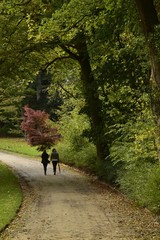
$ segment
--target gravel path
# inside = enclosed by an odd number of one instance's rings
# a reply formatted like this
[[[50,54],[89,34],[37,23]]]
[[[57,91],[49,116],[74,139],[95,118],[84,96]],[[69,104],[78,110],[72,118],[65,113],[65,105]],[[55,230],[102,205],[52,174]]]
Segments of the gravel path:
[[[20,177],[23,190],[24,190],[24,201],[20,210],[15,219],[10,225],[0,236],[0,240],[88,240],[153,240],[160,240],[160,225],[155,217],[146,210],[137,208],[136,206],[120,194],[112,190],[105,185],[100,183],[84,174],[65,166],[61,166],[61,172],[55,176],[52,171],[52,167],[49,164],[47,175],[43,175],[43,169],[41,163],[30,159],[6,153],[0,153],[0,160],[13,168]]]

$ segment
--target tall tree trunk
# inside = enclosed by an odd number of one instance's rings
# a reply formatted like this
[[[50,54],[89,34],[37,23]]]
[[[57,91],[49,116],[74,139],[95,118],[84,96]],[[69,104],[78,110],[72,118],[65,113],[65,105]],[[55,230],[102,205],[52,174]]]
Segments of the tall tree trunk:
[[[104,121],[102,115],[102,107],[98,92],[98,87],[91,70],[90,60],[87,47],[85,35],[82,31],[78,36],[78,40],[76,42],[76,48],[79,56],[79,60],[78,60],[81,67],[81,78],[83,85],[85,98],[86,100],[88,110],[88,114],[90,118],[91,123],[92,133],[93,139],[96,146],[98,159],[100,160],[104,160],[108,155],[109,157],[109,149],[107,144],[104,140]]]
[[[156,47],[155,40],[154,42],[153,36],[151,39],[151,35],[154,34],[155,27],[159,24],[158,16],[154,5],[153,0],[135,0],[136,5],[139,13],[140,19],[142,23],[142,26],[148,47],[150,52],[151,66],[151,82],[152,94],[153,106],[152,104],[153,109],[153,113],[154,113],[158,129],[160,129],[160,61],[158,58],[158,53]],[[160,130],[159,130],[156,141],[157,145],[157,148],[158,158],[160,162]]]

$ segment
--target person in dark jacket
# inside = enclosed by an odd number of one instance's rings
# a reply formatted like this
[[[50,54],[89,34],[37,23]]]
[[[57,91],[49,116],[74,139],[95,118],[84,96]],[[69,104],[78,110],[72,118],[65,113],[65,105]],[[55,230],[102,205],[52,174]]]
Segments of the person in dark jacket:
[[[43,164],[44,170],[44,175],[46,175],[47,171],[47,165],[51,162],[47,159],[49,159],[49,155],[47,154],[46,150],[44,150],[41,156],[42,160],[41,163]]]
[[[54,175],[56,175],[56,171],[57,163],[59,163],[59,155],[55,148],[52,150],[52,151],[50,159],[51,160],[53,165],[53,169]]]

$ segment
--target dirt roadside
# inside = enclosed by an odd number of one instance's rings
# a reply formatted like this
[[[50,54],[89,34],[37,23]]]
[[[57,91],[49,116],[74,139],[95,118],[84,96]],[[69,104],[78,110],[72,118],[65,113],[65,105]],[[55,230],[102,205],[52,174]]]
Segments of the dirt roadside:
[[[123,196],[113,191],[89,177],[72,169],[65,166],[61,166],[61,172],[55,176],[52,171],[52,167],[48,166],[47,176],[43,176],[43,171],[41,163],[30,159],[5,153],[0,153],[0,160],[13,168],[20,177],[24,194],[24,201],[20,210],[16,217],[0,236],[0,240],[88,240],[160,240],[160,225],[155,217],[146,210],[137,208],[134,204],[129,201]]]

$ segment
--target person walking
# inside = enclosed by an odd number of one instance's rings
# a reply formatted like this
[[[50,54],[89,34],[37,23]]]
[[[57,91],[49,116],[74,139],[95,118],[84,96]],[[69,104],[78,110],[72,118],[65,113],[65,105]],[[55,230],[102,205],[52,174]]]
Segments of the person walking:
[[[44,170],[44,175],[48,174],[47,173],[47,165],[51,162],[47,159],[49,159],[49,155],[47,154],[46,150],[44,150],[41,156],[42,160],[41,163],[43,164]]]
[[[54,175],[56,175],[56,171],[57,163],[59,163],[59,155],[55,148],[52,150],[52,151],[50,159],[51,160],[53,165],[53,169]]]

